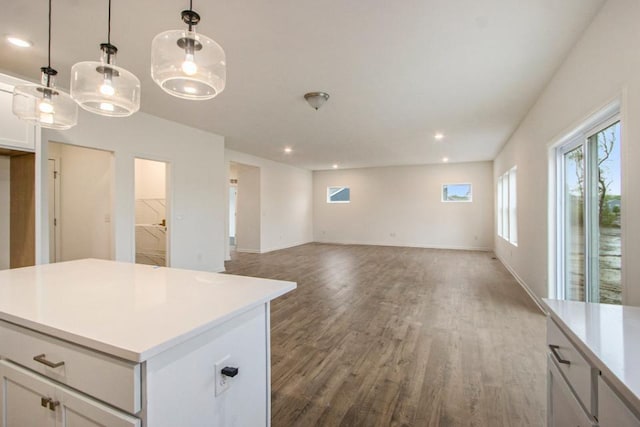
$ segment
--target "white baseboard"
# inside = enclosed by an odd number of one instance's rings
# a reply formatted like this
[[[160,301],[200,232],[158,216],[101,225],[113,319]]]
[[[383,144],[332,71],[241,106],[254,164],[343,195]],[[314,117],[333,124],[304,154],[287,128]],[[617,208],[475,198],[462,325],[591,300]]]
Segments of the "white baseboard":
[[[338,242],[334,241],[330,241],[316,240],[315,243],[342,245],[351,245],[374,246],[401,247],[416,248],[431,249],[454,250],[481,251],[487,252],[493,250],[493,248],[478,246],[479,247],[471,246],[456,246],[442,245],[420,244],[407,244],[384,242],[365,242],[367,243],[352,241],[342,241]]]
[[[514,271],[508,263],[506,263],[504,259],[497,254],[495,254],[497,258],[510,273],[514,277],[518,283],[525,291],[537,306],[543,314],[547,315],[548,314],[538,297],[535,294],[522,278]]]
[[[253,253],[258,254],[262,252],[260,250],[252,249],[241,248],[237,247],[235,250],[236,252],[247,253]]]
[[[285,246],[278,246],[265,249],[261,250],[260,254],[261,253],[266,253],[275,251],[285,249],[291,248],[303,245],[308,243],[312,243],[313,241],[309,240],[311,241],[305,241],[289,244],[283,245]]]

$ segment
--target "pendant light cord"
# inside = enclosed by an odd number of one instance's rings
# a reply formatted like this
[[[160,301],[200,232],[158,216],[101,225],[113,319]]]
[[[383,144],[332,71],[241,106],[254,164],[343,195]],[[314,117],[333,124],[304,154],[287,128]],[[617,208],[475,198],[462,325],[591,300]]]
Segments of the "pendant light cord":
[[[51,36],[52,16],[52,0],[49,0],[49,7],[48,22],[49,26],[48,33],[48,68],[51,68]]]
[[[111,0],[109,0],[108,3],[108,44],[111,44],[110,34],[111,32]]]

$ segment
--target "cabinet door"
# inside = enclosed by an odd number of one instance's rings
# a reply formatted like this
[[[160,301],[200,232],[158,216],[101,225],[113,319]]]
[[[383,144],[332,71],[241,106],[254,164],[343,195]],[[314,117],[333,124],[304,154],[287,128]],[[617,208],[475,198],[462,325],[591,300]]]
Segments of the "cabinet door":
[[[91,398],[54,383],[44,377],[1,359],[0,364],[0,374],[2,381],[0,388],[0,419],[4,422],[1,427],[99,427],[103,426],[116,427],[140,427],[140,419],[111,408]],[[42,406],[42,398],[46,399],[46,405]]]
[[[598,378],[598,416],[601,427],[640,427],[640,420],[632,412],[629,408],[606,383],[600,375]]]
[[[13,86],[0,81],[0,146],[30,151],[34,151],[35,147],[35,135],[36,129],[34,125],[20,120],[13,114],[12,110],[13,94],[12,96]]]
[[[549,354],[548,361],[548,403],[547,407],[548,427],[586,427],[595,426],[596,424],[583,409],[578,400],[557,367]]]
[[[47,404],[48,399],[53,399],[55,389],[36,375],[15,368],[6,361],[0,361],[0,422],[3,427],[56,427],[56,410],[50,410]],[[45,406],[41,406],[45,398]]]
[[[61,427],[99,427],[103,426],[116,427],[140,427],[140,420],[137,418],[106,406],[90,398],[66,388],[59,387],[57,391],[56,396],[60,403],[59,409],[61,417],[59,417]]]

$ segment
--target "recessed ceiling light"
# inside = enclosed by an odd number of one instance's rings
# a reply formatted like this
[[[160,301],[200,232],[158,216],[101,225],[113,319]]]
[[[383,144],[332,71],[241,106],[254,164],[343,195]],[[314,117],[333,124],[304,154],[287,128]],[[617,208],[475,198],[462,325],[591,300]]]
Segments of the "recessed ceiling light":
[[[338,165],[337,164],[333,164],[332,168],[333,166],[333,169],[337,169],[338,167]]]
[[[285,147],[284,150],[285,153],[290,153],[292,152],[292,148],[290,147]]]
[[[31,47],[33,45],[30,41],[26,40],[13,36],[7,36],[6,38],[8,42],[15,46],[23,48]]]
[[[442,140],[444,138],[444,134],[440,132],[439,132],[435,134],[434,137],[437,140]]]
[[[449,161],[449,158],[447,157],[443,157],[442,160],[442,162],[446,162],[445,163]]]

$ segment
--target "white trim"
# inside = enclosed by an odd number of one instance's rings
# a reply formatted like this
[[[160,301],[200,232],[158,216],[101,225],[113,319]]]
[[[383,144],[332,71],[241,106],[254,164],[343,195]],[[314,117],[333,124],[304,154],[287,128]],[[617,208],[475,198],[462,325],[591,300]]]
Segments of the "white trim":
[[[489,252],[494,250],[490,247],[478,246],[477,247],[471,246],[451,246],[431,244],[396,244],[388,242],[366,242],[366,243],[354,241],[341,241],[319,240],[316,239],[313,243],[343,245],[372,246],[415,248],[430,249],[456,250]]]
[[[250,249],[240,248],[236,247],[235,252],[246,253],[250,253],[259,254],[262,252],[258,249]]]
[[[543,314],[547,315],[549,313],[545,309],[540,300],[526,283],[503,259],[503,258],[496,254],[496,257],[509,272],[514,278],[519,285],[524,289],[527,294],[531,299],[537,306]]]

